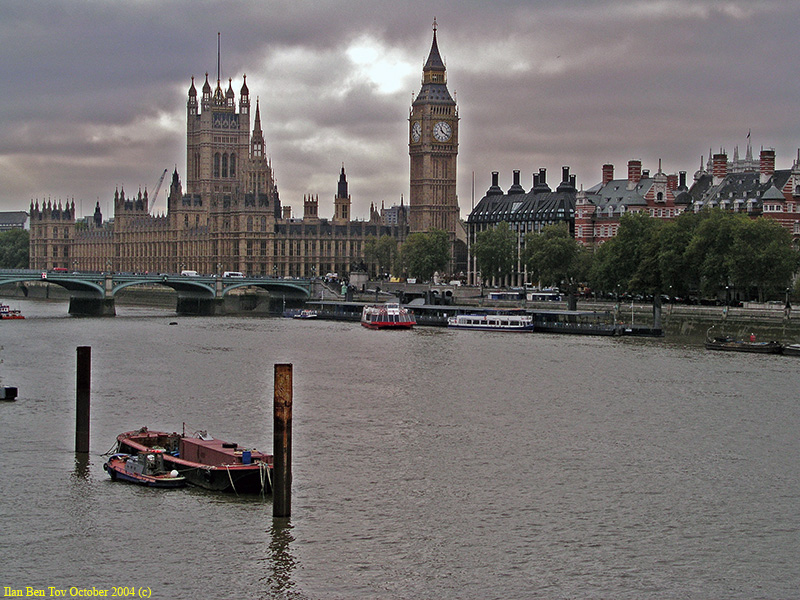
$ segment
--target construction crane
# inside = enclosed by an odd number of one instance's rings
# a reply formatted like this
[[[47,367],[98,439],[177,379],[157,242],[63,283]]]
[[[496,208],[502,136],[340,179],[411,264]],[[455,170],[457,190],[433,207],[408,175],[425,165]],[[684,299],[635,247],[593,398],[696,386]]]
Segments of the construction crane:
[[[160,177],[154,193],[150,198],[150,202],[149,211],[152,211],[155,205],[157,197],[164,179],[169,169],[165,169]]]

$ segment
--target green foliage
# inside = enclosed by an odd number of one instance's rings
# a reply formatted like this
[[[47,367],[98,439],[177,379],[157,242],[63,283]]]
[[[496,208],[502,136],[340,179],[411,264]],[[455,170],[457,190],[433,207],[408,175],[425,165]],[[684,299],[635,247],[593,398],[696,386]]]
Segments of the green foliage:
[[[425,281],[431,279],[436,271],[442,272],[446,269],[451,257],[450,244],[447,232],[435,228],[425,233],[414,233],[408,236],[401,248],[401,255],[402,265],[409,275]]]
[[[565,286],[568,292],[573,293],[577,283],[586,277],[591,259],[591,253],[581,246],[575,239],[571,237],[567,223],[563,222],[543,228],[540,234],[528,233],[525,237],[525,247],[522,257],[528,271],[531,275],[532,280],[537,281],[546,286]]]
[[[0,233],[0,268],[24,269],[29,267],[29,232],[23,229],[13,229],[8,231]]]
[[[686,255],[689,262],[693,267],[695,283],[703,296],[712,296],[727,285],[730,279],[728,258],[733,248],[736,227],[749,220],[745,215],[732,213],[719,210],[707,210],[698,213],[698,222],[693,236],[686,250]]]
[[[692,263],[686,251],[694,235],[696,227],[700,220],[696,213],[687,212],[680,215],[677,219],[664,223],[660,232],[660,248],[658,261],[663,287],[662,292],[667,293],[671,296],[687,297],[690,291],[699,289],[699,282]]]
[[[761,217],[755,220],[746,220],[738,223],[734,230],[733,241],[727,260],[727,264],[730,280],[736,287],[746,289],[749,285],[757,288],[760,302],[767,297],[779,297],[786,288],[798,266],[798,252],[791,247],[791,234],[778,223],[770,219]]]
[[[488,281],[494,278],[500,280],[514,271],[517,256],[516,247],[516,236],[506,222],[501,222],[496,227],[488,229],[477,234],[475,242],[472,247],[472,252],[476,259],[477,268],[481,272],[483,281]]]
[[[744,215],[716,209],[684,214],[674,221],[666,222],[649,217],[645,212],[622,216],[616,237],[604,243],[596,252],[591,277],[593,288],[609,291],[617,289],[635,293],[659,294],[668,291],[673,295],[683,295],[697,290],[705,297],[714,297],[729,285],[746,294],[748,290],[757,289],[759,298],[779,297],[790,284],[793,275],[800,265],[800,255],[792,246],[790,233],[775,221],[763,217],[753,220]]]
[[[376,260],[378,268],[381,273],[393,272],[393,268],[396,261],[397,253],[397,239],[388,235],[384,235],[377,241],[376,248]]]
[[[606,242],[599,248],[596,254],[591,276],[592,286],[598,289],[613,290],[618,288],[622,290],[652,293],[659,291],[662,285],[661,272],[659,265],[660,235],[663,221],[653,219],[643,212],[626,214],[621,217],[617,235]]]

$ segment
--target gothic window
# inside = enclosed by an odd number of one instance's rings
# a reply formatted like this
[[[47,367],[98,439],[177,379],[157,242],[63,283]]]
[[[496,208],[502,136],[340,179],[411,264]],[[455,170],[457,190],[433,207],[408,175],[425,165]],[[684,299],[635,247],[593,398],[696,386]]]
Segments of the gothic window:
[[[222,158],[222,177],[224,178],[228,177],[228,155],[223,153]]]
[[[229,173],[231,178],[236,177],[236,157],[235,153],[230,154],[229,165]]]
[[[261,219],[261,231],[264,232],[266,231],[266,217],[262,216]]]
[[[221,158],[219,153],[214,154],[213,169],[213,177],[217,178],[220,177],[220,164]]]
[[[253,231],[253,221],[251,216],[248,216],[247,219],[247,231],[249,232]]]

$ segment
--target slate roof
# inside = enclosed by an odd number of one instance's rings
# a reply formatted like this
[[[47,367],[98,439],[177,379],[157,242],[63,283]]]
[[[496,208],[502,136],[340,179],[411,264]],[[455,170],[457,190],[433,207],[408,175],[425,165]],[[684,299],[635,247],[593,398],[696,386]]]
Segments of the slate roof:
[[[487,191],[487,195],[480,200],[468,217],[467,223],[499,223],[504,221],[508,223],[527,222],[554,222],[574,219],[576,192],[575,188],[570,185],[562,183],[555,192],[545,185],[535,188],[528,192],[521,188],[517,190],[509,190],[509,194],[503,194],[499,187],[494,186]]]
[[[455,103],[448,90],[443,76],[441,82],[428,82],[423,84],[419,93],[412,103],[412,105],[425,104],[445,104],[454,105]],[[443,74],[446,72],[446,68],[439,52],[438,47],[435,30],[434,29],[433,41],[429,56],[423,68],[423,72],[437,71]]]
[[[791,170],[776,170],[766,182],[762,183],[760,173],[754,171],[731,173],[725,176],[720,183],[713,185],[713,177],[709,174],[703,174],[692,186],[690,193],[694,202],[702,206],[710,205],[715,206],[733,203],[746,203],[752,200],[754,208],[761,208],[763,200],[786,200],[782,190],[791,176]]]
[[[27,212],[23,211],[13,211],[11,212],[0,212],[0,230],[6,230],[14,228],[24,228],[28,218]]]

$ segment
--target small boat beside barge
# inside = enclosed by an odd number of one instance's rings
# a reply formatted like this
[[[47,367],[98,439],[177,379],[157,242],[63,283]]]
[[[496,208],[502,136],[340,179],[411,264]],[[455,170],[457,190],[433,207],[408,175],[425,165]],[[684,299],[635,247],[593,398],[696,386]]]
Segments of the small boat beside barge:
[[[103,466],[113,481],[119,480],[138,484],[150,487],[171,488],[186,486],[186,478],[174,469],[166,471],[164,466],[163,451],[151,451],[133,455],[122,453],[117,453],[111,456]]]
[[[363,307],[361,321],[362,326],[372,329],[410,329],[417,323],[414,314],[407,309],[403,307],[398,303],[389,302],[381,305],[367,305]]]
[[[499,331],[522,332],[530,332],[534,330],[533,316],[523,314],[513,314],[490,313],[486,314],[460,314],[448,318],[448,328],[479,330]]]
[[[165,468],[177,470],[189,484],[213,491],[231,491],[238,494],[271,493],[273,456],[255,450],[240,448],[237,444],[215,439],[202,430],[191,437],[184,433],[153,431],[144,426],[139,430],[122,433],[117,436],[117,452],[136,455],[162,449]]]

